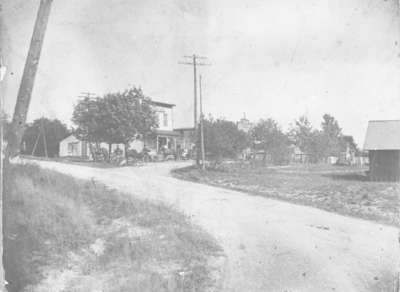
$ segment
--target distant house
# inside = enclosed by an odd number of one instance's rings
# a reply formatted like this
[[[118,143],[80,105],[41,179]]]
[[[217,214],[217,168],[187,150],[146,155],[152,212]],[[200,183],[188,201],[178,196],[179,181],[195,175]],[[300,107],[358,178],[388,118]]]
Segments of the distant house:
[[[302,151],[298,146],[292,145],[290,146],[291,152],[291,162],[294,163],[307,163],[311,162],[311,155]]]
[[[174,131],[173,124],[173,112],[174,104],[152,101],[151,104],[158,118],[158,126],[151,135],[134,140],[129,146],[130,149],[133,149],[139,152],[145,147],[155,154],[159,154],[167,152],[173,152],[176,150],[177,142],[177,138],[180,136],[178,132]],[[89,144],[85,141],[81,141],[73,135],[71,135],[60,141],[60,147],[59,156],[64,157],[68,156],[73,157],[90,158]],[[123,154],[124,149],[124,145],[120,144],[113,144],[112,148],[112,152],[119,148]],[[108,150],[108,145],[102,142],[99,146]]]
[[[375,181],[400,181],[400,120],[381,120],[379,121],[371,121],[369,122],[365,140],[364,149],[368,150],[369,156],[370,171],[369,172],[370,178]]]
[[[73,133],[60,141],[59,153],[59,157],[71,157],[85,159],[92,159],[91,150],[90,152],[90,147],[89,142],[78,139]],[[143,147],[143,141],[133,141],[130,146],[131,149],[140,150],[140,152]],[[111,148],[111,153],[119,149],[124,154],[124,144],[113,144]],[[100,147],[108,150],[108,144],[104,143],[100,143]]]
[[[238,129],[246,133],[251,132],[249,131],[253,128],[253,124],[247,119],[245,115],[244,116],[237,124]]]

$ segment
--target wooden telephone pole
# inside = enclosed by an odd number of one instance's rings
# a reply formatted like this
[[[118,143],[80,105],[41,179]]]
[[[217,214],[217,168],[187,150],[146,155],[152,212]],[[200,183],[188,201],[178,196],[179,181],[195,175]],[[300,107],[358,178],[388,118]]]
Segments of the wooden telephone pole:
[[[204,133],[204,120],[203,107],[202,88],[202,77],[200,74],[199,79],[199,84],[200,104],[200,141],[201,151],[202,165],[202,169],[205,170],[205,152]]]
[[[7,163],[9,159],[17,155],[20,151],[21,142],[24,131],[33,88],[38,66],[46,29],[51,9],[52,0],[41,0],[35,23],[27,58],[25,65],[14,111],[10,134],[8,140],[8,144],[5,153],[5,162]],[[2,259],[3,253],[3,232],[0,232],[0,291],[5,291],[5,283],[3,263]],[[3,197],[1,198],[0,219],[1,230],[2,230],[3,206]]]
[[[197,105],[197,66],[202,66],[211,65],[209,64],[201,63],[200,64],[198,60],[203,59],[203,60],[208,58],[207,57],[199,56],[195,54],[191,55],[193,56],[184,56],[184,58],[188,58],[191,59],[191,62],[179,62],[179,64],[181,64],[193,66],[194,82],[194,131],[196,139],[197,140],[198,136],[198,120],[197,116],[198,112]],[[197,141],[196,141],[196,164],[198,167],[199,163],[199,149]]]
[[[3,203],[4,181],[4,133],[5,113],[3,108],[4,106],[3,97],[1,94],[0,99],[0,119],[1,117],[0,126],[0,232],[0,257],[1,255],[0,262],[0,291],[5,291],[5,281],[3,263],[2,259],[3,251]],[[4,64],[0,56],[0,82],[2,82],[5,76],[6,72],[6,67],[2,65]]]
[[[6,152],[6,160],[18,154],[20,150],[20,146],[24,130],[32,92],[38,67],[39,62],[44,39],[46,30],[51,8],[52,0],[41,0],[32,36],[28,54],[26,61],[18,94],[11,126],[12,130],[10,135]]]

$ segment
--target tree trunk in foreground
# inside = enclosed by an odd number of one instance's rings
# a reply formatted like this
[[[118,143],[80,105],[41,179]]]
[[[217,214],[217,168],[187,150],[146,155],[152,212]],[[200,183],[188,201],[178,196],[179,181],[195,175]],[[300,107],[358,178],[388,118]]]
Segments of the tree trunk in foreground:
[[[20,151],[20,146],[24,130],[32,92],[38,66],[45,33],[49,17],[51,6],[53,0],[41,0],[30,45],[18,94],[13,117],[8,145],[6,152],[6,159],[16,156]]]

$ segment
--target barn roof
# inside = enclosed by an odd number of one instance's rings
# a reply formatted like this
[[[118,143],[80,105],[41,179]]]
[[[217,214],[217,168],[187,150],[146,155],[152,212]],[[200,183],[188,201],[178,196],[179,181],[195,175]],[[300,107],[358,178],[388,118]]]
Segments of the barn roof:
[[[365,140],[364,147],[365,150],[400,150],[400,120],[376,120],[372,121],[369,121],[368,127]]]

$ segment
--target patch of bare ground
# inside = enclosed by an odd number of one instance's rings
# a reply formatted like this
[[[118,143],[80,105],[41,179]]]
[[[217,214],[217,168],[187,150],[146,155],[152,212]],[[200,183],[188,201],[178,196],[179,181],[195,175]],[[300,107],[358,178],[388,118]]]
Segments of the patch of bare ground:
[[[174,175],[179,178],[241,191],[251,194],[274,198],[315,207],[340,214],[353,216],[395,226],[400,226],[400,219],[398,213],[400,205],[399,195],[400,187],[399,183],[383,182],[369,182],[364,170],[357,167],[322,165],[300,165],[280,167],[274,167],[254,166],[242,163],[230,163],[215,169],[199,170],[193,167],[182,168],[174,171]]]
[[[221,271],[221,262],[225,259],[222,252],[212,237],[193,224],[182,214],[165,205],[155,204],[134,198],[109,189],[94,181],[82,181],[31,165],[16,165],[7,170],[5,200],[5,267],[9,291],[116,291],[217,291],[220,283]]]

